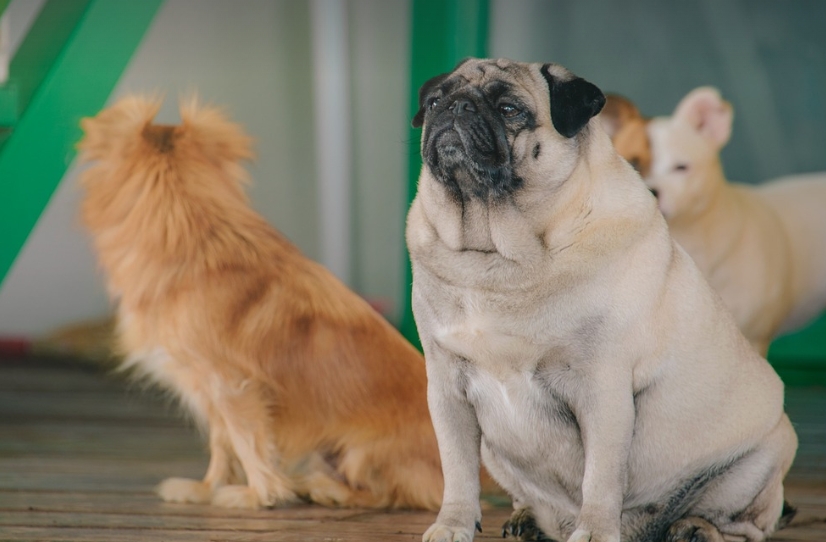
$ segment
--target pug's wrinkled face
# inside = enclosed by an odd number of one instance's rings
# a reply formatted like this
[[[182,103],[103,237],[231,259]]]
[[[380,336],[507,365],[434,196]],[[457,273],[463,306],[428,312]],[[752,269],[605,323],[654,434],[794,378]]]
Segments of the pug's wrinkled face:
[[[451,72],[434,77],[422,86],[419,96],[419,110],[413,120],[413,126],[424,126],[421,149],[423,160],[433,176],[457,199],[479,198],[485,200],[497,200],[512,194],[525,186],[527,177],[532,175],[551,151],[558,146],[569,148],[575,144],[574,139],[604,104],[604,97],[597,87],[554,64],[524,64],[501,59],[495,60],[468,59]]]

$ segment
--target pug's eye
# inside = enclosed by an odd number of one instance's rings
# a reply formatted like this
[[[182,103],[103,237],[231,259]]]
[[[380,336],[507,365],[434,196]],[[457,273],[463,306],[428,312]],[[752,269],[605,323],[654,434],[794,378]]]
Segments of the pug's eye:
[[[431,97],[427,99],[427,108],[429,109],[433,109],[438,103],[440,99],[439,97]]]
[[[688,170],[689,168],[688,164],[682,163],[677,163],[673,168],[674,171],[679,172],[684,172]]]
[[[511,118],[516,116],[522,111],[517,107],[508,103],[503,103],[498,106],[499,111],[503,117],[507,118]]]

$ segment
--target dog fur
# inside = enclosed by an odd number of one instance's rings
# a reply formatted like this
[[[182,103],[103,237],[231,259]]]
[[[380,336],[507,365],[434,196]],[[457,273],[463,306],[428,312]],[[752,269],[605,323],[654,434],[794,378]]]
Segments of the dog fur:
[[[606,97],[606,103],[599,116],[606,131],[612,139],[613,144],[621,156],[627,160],[638,172],[643,178],[650,174],[652,158],[650,144],[647,133],[648,118],[644,117],[633,102],[621,95],[608,93]]]
[[[799,329],[826,310],[826,173],[800,174],[753,185],[728,182],[725,177],[718,153],[730,138],[733,118],[732,108],[713,87],[701,87],[691,92],[679,103],[671,117],[657,117],[649,121],[638,115],[628,126],[615,131],[614,139],[618,152],[629,160],[640,154],[636,149],[648,147],[652,158],[650,170],[643,179],[656,195],[674,237],[689,253],[732,312],[742,331],[760,352],[765,354],[772,339],[781,334]],[[619,139],[632,133],[635,143]],[[639,122],[645,122],[645,133],[639,130]],[[619,117],[618,124],[628,123]]]
[[[442,459],[446,487],[440,513],[423,538],[424,542],[468,542],[480,520],[477,477],[480,460],[514,499],[515,511],[504,533],[560,542],[675,542],[762,541],[783,523],[783,480],[795,454],[797,439],[783,408],[783,385],[768,363],[752,349],[688,255],[672,240],[656,202],[632,168],[619,157],[595,116],[602,104],[600,89],[554,64],[525,64],[502,59],[468,59],[451,72],[424,83],[414,124],[422,127],[423,166],[416,196],[408,215],[407,240],[413,263],[413,309],[425,351],[428,376],[428,399]]]
[[[308,259],[250,208],[243,187],[247,175],[240,162],[252,157],[250,138],[217,109],[200,107],[194,99],[182,104],[180,126],[152,125],[160,101],[131,96],[81,123],[86,134],[79,146],[86,161],[96,162],[82,174],[82,220],[92,235],[111,298],[117,302],[120,347],[128,358],[124,366],[173,393],[209,436],[210,461],[204,480],[166,479],[157,489],[165,501],[207,503],[225,507],[250,508],[277,506],[303,498],[325,505],[342,506],[438,509],[443,486],[437,446],[426,403],[426,374],[422,356],[364,301],[321,266]]]

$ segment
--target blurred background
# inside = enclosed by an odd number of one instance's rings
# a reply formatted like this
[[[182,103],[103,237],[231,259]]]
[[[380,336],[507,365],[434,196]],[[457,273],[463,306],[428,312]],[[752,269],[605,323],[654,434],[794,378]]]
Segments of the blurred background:
[[[403,241],[404,218],[419,166],[417,132],[410,128],[416,90],[427,78],[448,70],[464,56],[501,56],[525,61],[558,62],[606,91],[631,97],[646,116],[670,114],[680,99],[698,85],[716,85],[735,110],[733,136],[721,155],[729,179],[756,184],[781,175],[826,169],[826,2],[815,0],[675,0],[275,0],[0,0],[0,64],[9,61],[9,75],[0,93],[0,345],[24,345],[76,323],[103,320],[112,312],[86,236],[78,225],[78,173],[73,146],[80,136],[77,121],[131,91],[166,96],[158,122],[177,123],[177,97],[197,92],[204,101],[221,106],[256,138],[257,159],[249,165],[254,182],[250,192],[253,206],[312,258],[322,262],[415,340],[406,306],[410,283]],[[822,319],[807,330],[777,342],[770,355],[786,379],[826,379],[826,325]]]

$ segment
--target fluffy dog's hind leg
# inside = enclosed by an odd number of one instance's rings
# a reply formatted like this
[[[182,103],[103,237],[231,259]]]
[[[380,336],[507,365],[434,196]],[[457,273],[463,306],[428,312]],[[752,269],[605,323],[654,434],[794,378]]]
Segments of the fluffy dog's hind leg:
[[[165,502],[205,504],[211,502],[213,492],[219,487],[229,484],[238,484],[244,482],[243,474],[240,470],[240,466],[229,441],[226,428],[217,416],[210,416],[209,419],[212,423],[209,429],[209,443],[210,459],[208,468],[203,480],[174,477],[166,479],[157,486],[155,491]]]
[[[213,505],[230,508],[243,508],[252,509],[275,506],[298,500],[291,481],[279,468],[280,459],[275,443],[272,427],[272,421],[264,394],[244,380],[240,380],[235,387],[228,387],[215,391],[213,396],[214,404],[224,423],[231,446],[246,475],[247,485],[227,485],[216,488],[213,493],[211,501]]]

